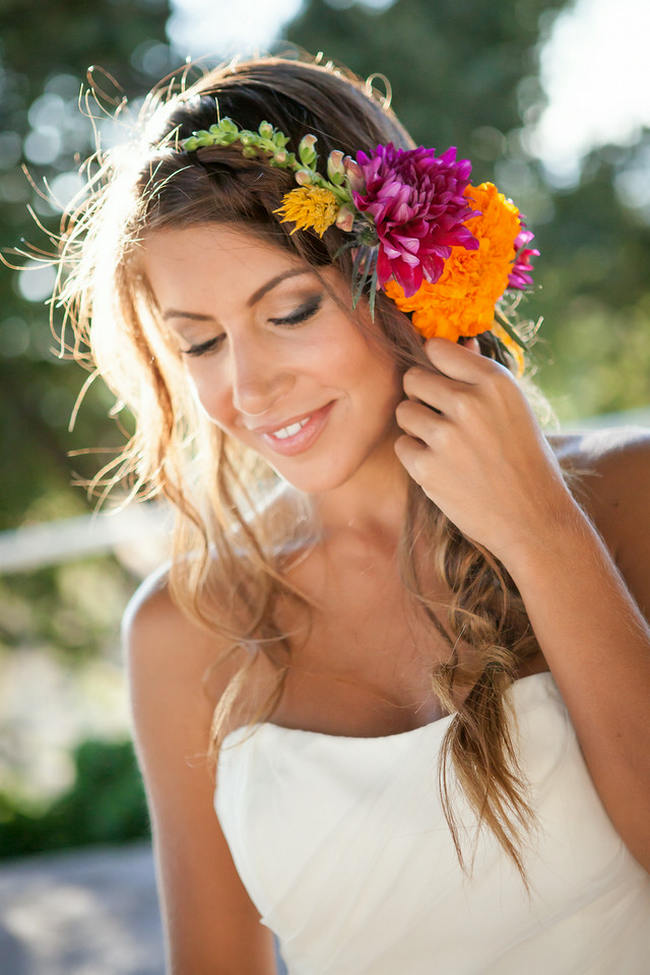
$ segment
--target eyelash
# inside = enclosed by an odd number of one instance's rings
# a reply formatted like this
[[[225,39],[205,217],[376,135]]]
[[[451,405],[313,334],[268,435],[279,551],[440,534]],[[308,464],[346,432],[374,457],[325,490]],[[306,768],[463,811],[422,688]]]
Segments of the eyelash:
[[[286,327],[292,327],[304,321],[313,315],[321,305],[322,299],[322,295],[316,299],[301,307],[291,315],[281,319],[269,319],[275,324]],[[223,334],[199,344],[193,345],[189,349],[181,350],[182,354],[190,356],[198,356],[213,349],[219,345],[224,336]]]

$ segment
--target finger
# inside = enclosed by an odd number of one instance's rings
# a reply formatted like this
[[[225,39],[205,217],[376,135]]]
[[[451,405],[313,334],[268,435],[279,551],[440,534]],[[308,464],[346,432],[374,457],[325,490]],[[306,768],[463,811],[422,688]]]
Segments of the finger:
[[[428,449],[427,447],[417,443],[414,439],[408,436],[399,436],[394,443],[394,450],[398,458],[412,478],[417,479],[417,472],[422,458]]]
[[[485,377],[487,369],[492,361],[481,355],[469,355],[466,347],[450,340],[438,337],[432,337],[427,340],[424,346],[425,353],[435,367],[448,378],[459,380],[472,384],[477,384]]]
[[[429,407],[411,400],[403,400],[397,405],[395,414],[398,425],[410,436],[418,438],[425,444],[431,445],[435,437],[437,424],[441,422],[441,415]]]
[[[407,396],[421,401],[428,406],[450,415],[455,415],[458,410],[462,397],[468,395],[474,387],[462,380],[452,379],[445,375],[420,366],[414,366],[405,372],[403,378],[403,386]]]

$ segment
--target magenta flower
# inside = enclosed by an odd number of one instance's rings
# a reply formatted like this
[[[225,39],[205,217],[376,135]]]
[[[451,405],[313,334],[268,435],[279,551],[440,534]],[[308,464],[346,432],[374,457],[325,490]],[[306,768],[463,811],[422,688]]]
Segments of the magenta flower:
[[[434,150],[422,146],[411,150],[396,149],[390,141],[386,146],[379,144],[370,156],[360,150],[356,157],[366,183],[362,193],[354,189],[352,193],[357,210],[368,212],[373,219],[379,240],[377,259],[377,281],[381,289],[393,275],[409,298],[420,288],[423,278],[432,284],[437,281],[453,246],[461,246],[469,250],[476,250],[480,243],[463,223],[469,216],[478,214],[469,205],[464,193],[470,179],[471,165],[469,160],[456,160],[456,147],[451,147],[437,159]]]
[[[524,220],[520,217],[521,230],[514,242],[514,246],[517,253],[508,280],[508,289],[524,289],[533,283],[530,273],[534,270],[530,262],[530,258],[541,254],[538,249],[526,249],[525,245],[533,240],[534,234],[526,228]]]

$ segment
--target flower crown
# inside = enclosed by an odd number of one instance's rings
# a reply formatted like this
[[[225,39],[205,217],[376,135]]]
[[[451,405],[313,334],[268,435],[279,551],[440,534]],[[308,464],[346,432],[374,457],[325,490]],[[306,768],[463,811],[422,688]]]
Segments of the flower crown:
[[[338,149],[328,153],[325,176],[317,170],[316,135],[303,135],[296,155],[286,149],[289,137],[266,120],[261,122],[257,131],[241,129],[227,116],[205,130],[199,130],[180,142],[180,148],[191,153],[205,147],[240,144],[243,156],[253,158],[264,153],[272,166],[293,170],[298,187],[284,194],[281,207],[273,211],[296,225],[292,231],[312,229],[320,236],[333,225],[352,236],[334,255],[334,260],[349,247],[353,249],[353,309],[369,281],[369,308],[373,321],[376,290],[382,290],[404,313],[410,313],[413,325],[424,337],[439,336],[454,341],[490,330],[515,358],[521,375],[524,365],[523,352],[531,342],[518,333],[506,316],[506,298],[532,285],[530,258],[540,253],[528,247],[533,238],[515,204],[488,182],[470,186],[471,161],[457,160],[455,146],[437,157],[435,149],[420,147],[408,150],[380,144],[368,155],[359,149],[355,160]]]

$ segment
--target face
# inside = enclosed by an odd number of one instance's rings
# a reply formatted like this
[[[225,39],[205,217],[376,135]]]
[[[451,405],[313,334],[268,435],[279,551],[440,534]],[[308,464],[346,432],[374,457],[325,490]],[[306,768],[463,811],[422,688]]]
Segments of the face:
[[[143,250],[143,268],[156,297],[164,323],[178,345],[190,384],[204,412],[222,429],[262,455],[287,481],[306,492],[321,492],[341,486],[364,466],[389,456],[395,462],[392,442],[400,432],[393,413],[404,392],[395,362],[360,330],[327,292],[310,266],[289,254],[227,225],[206,224],[175,230],[161,230],[149,235]],[[320,272],[350,306],[350,291],[339,271],[331,267]]]

